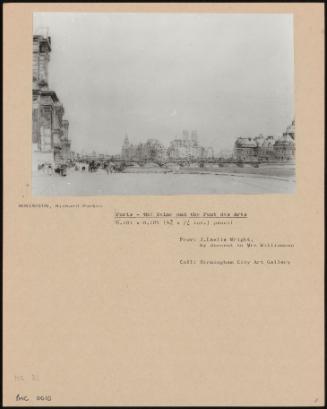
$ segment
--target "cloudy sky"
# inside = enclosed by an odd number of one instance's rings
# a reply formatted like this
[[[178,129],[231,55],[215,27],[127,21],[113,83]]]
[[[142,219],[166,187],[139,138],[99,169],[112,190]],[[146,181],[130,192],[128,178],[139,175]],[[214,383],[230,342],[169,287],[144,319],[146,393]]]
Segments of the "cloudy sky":
[[[280,135],[294,117],[293,61],[293,19],[291,14],[276,14],[110,13],[34,13],[34,33],[41,27],[48,27],[52,43],[52,50],[49,68],[49,84],[51,89],[55,90],[64,105],[66,118],[70,121],[70,136],[73,150],[90,152],[119,153],[126,132],[131,142],[138,143],[150,138],[157,138],[167,145],[175,136],[180,137],[183,129],[197,129],[200,143],[205,146],[212,146],[216,152],[232,148],[235,139],[240,136]]]

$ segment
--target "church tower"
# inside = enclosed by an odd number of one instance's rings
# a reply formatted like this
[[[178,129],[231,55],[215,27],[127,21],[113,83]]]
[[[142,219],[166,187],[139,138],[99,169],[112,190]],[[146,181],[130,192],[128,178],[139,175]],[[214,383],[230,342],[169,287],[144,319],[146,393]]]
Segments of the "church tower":
[[[129,157],[129,153],[130,145],[128,136],[126,133],[124,140],[122,148],[121,155],[122,159],[128,159]]]
[[[44,30],[39,30],[38,34],[33,36],[33,89],[41,89],[48,88],[48,65],[50,60],[51,46],[51,40],[46,29],[42,29]]]

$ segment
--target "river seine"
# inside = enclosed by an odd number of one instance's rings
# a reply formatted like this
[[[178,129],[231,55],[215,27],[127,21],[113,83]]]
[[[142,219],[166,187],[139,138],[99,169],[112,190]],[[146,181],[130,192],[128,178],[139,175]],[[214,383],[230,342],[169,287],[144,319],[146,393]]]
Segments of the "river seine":
[[[32,185],[33,196],[86,196],[109,195],[157,195],[216,194],[260,194],[283,193],[293,193],[295,189],[295,177],[281,178],[257,175],[202,174],[158,173],[106,173],[100,170],[96,173],[82,172],[70,170],[66,176],[38,174],[33,176]]]

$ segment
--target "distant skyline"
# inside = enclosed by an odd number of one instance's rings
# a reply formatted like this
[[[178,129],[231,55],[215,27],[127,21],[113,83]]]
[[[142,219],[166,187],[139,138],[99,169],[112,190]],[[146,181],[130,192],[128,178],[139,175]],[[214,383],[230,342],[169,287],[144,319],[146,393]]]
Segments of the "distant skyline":
[[[293,18],[291,14],[140,13],[34,13],[34,32],[41,27],[48,27],[51,38],[52,49],[49,66],[49,87],[57,93],[65,108],[65,117],[70,123],[69,136],[72,141],[72,150],[116,154],[120,152],[124,137],[128,134],[130,142],[136,144],[155,137],[167,146],[174,137],[182,137],[182,129],[197,130],[199,143],[204,146],[212,146],[215,152],[232,149],[237,137],[254,137],[259,134],[280,136],[294,117],[294,83]]]

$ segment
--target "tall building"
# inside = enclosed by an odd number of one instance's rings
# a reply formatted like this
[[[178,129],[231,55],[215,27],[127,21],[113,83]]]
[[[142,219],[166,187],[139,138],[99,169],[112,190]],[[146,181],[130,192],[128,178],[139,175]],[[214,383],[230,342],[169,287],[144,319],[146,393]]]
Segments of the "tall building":
[[[130,153],[130,144],[129,139],[127,134],[126,133],[122,147],[121,154],[122,159],[127,160],[129,159]]]
[[[127,135],[125,136],[121,151],[121,158],[124,160],[133,160],[141,162],[152,162],[163,163],[169,160],[175,160],[184,159],[188,160],[213,158],[214,156],[213,148],[210,147],[206,148],[198,144],[197,135],[197,131],[192,131],[190,135],[186,129],[182,131],[183,138],[179,139],[176,137],[170,144],[167,149],[158,139],[152,138],[148,139],[145,143],[141,143],[134,145],[130,143]]]
[[[213,150],[211,147],[205,148],[198,144],[198,136],[196,130],[192,130],[190,136],[188,130],[182,130],[182,139],[177,138],[172,141],[171,142],[167,150],[168,157],[171,159],[188,159],[188,160],[213,158]]]
[[[61,161],[67,161],[70,157],[70,148],[71,142],[68,137],[68,128],[69,122],[63,119],[64,113],[64,108],[55,91],[49,89],[48,71],[51,49],[51,39],[46,31],[44,30],[33,36],[33,83],[32,94],[33,98],[32,105],[32,115],[33,129],[32,127],[33,170],[37,169],[39,165]]]

